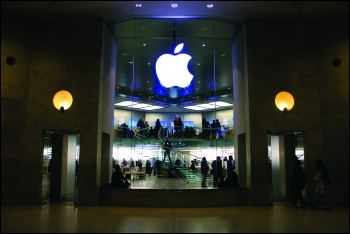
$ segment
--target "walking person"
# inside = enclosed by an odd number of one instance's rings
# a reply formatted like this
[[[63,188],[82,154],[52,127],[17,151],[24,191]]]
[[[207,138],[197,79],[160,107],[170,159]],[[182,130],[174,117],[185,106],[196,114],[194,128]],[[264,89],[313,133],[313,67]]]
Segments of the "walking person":
[[[305,187],[305,173],[302,167],[301,166],[301,161],[299,160],[295,160],[294,165],[293,173],[293,177],[291,183],[291,188],[293,195],[293,205],[296,206],[298,201],[299,199],[301,203],[301,208],[305,208],[305,202],[301,192]]]
[[[209,167],[208,163],[206,159],[206,157],[203,157],[201,161],[201,173],[202,185],[200,186],[204,187],[208,187],[206,185],[206,181],[207,175],[209,171]]]
[[[316,163],[316,174],[314,178],[315,184],[315,198],[314,202],[310,204],[313,208],[317,209],[321,198],[324,202],[326,206],[324,209],[327,210],[331,210],[331,205],[329,196],[331,183],[330,177],[328,173],[328,171],[324,165],[322,160],[317,158]]]
[[[171,159],[170,154],[172,147],[172,145],[168,138],[169,137],[165,137],[164,147],[163,145],[163,147],[165,151],[164,150],[164,155],[163,162],[165,162],[166,156],[168,156],[170,163],[171,164],[172,164],[172,160]]]

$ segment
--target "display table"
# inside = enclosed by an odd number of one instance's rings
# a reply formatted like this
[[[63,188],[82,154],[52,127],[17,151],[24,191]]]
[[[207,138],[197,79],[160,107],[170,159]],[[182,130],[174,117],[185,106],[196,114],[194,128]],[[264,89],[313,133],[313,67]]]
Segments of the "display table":
[[[131,179],[131,176],[133,180],[136,178],[141,179],[145,179],[145,172],[129,171],[130,172],[125,172],[125,176],[127,179]]]

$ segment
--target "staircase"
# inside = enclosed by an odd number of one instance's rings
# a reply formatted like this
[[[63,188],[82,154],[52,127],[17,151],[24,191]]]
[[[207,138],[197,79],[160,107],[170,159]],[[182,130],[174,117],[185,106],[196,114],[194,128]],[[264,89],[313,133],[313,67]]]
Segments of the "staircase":
[[[195,171],[191,170],[188,168],[183,168],[179,167],[178,170],[180,171],[181,175],[181,176],[186,183],[193,183],[193,184],[197,183],[201,183],[201,176],[200,171]]]

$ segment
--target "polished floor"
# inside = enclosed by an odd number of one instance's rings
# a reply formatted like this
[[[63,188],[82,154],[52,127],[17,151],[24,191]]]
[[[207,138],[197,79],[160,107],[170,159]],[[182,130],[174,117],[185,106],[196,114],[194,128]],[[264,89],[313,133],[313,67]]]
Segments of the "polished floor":
[[[334,207],[329,211],[307,207],[303,209],[284,203],[275,203],[270,206],[257,207],[246,205],[219,207],[194,207],[190,208],[168,207],[130,207],[110,205],[84,206],[74,205],[73,199],[68,199],[64,202],[51,202],[41,205],[18,205],[1,207],[1,233],[133,233],[349,233],[349,207]],[[151,175],[143,179],[137,178],[130,178],[131,189],[144,189],[151,188],[170,189],[218,189],[209,184],[207,188],[202,188],[198,182],[186,182],[178,178],[161,178]],[[228,197],[213,197],[213,199],[231,199]]]
[[[333,211],[317,210],[309,208],[303,209],[286,204],[276,203],[271,206],[258,207],[246,206],[240,206],[213,208],[147,208],[108,206],[75,206],[71,203],[48,203],[43,205],[13,206],[2,206],[1,211],[1,233],[114,233],[238,233],[349,233],[349,207],[333,207]],[[216,198],[220,200],[229,198]]]

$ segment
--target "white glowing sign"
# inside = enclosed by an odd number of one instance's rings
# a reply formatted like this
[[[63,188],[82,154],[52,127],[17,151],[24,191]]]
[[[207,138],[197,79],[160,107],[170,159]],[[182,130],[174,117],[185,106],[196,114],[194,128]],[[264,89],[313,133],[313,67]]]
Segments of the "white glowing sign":
[[[193,79],[193,75],[188,71],[188,63],[192,57],[190,55],[186,54],[170,55],[172,54],[163,54],[157,59],[156,64],[156,71],[158,78],[160,82],[164,87],[168,88],[176,86],[183,88],[188,87]],[[174,49],[174,54],[179,53],[182,49],[185,44],[181,43]]]

